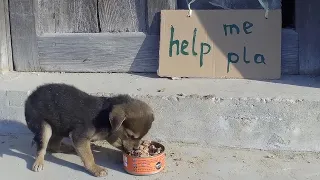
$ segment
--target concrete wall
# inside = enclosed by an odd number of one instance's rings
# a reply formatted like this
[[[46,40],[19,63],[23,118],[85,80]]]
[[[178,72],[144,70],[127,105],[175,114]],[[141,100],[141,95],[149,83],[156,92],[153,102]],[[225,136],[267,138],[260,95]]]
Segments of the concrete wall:
[[[202,146],[222,146],[248,148],[280,150],[315,151],[320,151],[320,79],[307,77],[295,76],[284,77],[283,80],[266,82],[260,81],[234,80],[187,79],[179,80],[157,79],[135,75],[121,74],[10,74],[0,76],[0,130],[0,134],[5,135],[11,133],[30,133],[24,124],[23,103],[28,94],[38,85],[49,82],[63,82],[74,85],[91,94],[103,95],[123,93],[128,93],[149,103],[155,111],[156,120],[148,137],[167,142],[176,142],[196,144]]]

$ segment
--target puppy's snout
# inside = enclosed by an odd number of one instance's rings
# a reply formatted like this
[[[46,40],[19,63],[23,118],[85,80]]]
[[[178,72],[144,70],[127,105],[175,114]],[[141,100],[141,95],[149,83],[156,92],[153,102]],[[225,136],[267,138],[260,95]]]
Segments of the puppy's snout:
[[[125,150],[128,151],[135,150],[139,149],[140,141],[135,141],[129,140],[131,141],[124,141],[123,144]]]
[[[134,147],[135,149],[139,149],[140,144],[140,140],[134,142]]]

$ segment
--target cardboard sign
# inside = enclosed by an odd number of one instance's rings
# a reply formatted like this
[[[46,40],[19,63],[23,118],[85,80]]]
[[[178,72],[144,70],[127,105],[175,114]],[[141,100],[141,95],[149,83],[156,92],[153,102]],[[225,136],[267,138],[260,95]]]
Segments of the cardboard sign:
[[[268,19],[265,19],[265,10],[192,10],[192,17],[188,17],[188,10],[161,10],[161,26],[158,75],[162,77],[203,77],[226,78],[265,79],[279,79],[281,75],[281,10],[270,10]]]

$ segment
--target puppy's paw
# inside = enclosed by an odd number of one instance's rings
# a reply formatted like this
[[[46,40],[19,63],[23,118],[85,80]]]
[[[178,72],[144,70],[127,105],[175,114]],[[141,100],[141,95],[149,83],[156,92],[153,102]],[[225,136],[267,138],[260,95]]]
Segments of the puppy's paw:
[[[44,168],[44,160],[42,159],[37,159],[34,163],[32,167],[32,170],[36,172],[42,171]]]
[[[97,177],[103,177],[108,175],[108,173],[107,169],[101,167],[97,165],[94,165],[90,170],[93,175]]]

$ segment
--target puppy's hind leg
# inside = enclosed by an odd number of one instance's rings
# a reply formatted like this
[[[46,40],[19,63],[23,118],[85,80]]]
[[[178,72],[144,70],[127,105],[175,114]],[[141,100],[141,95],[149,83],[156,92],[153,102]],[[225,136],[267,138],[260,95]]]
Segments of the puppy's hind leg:
[[[49,141],[52,135],[52,130],[50,125],[44,121],[43,121],[40,128],[41,128],[40,134],[36,134],[35,137],[35,141],[37,145],[37,152],[36,159],[33,165],[32,170],[36,172],[38,172],[44,169],[44,156],[45,156]]]

